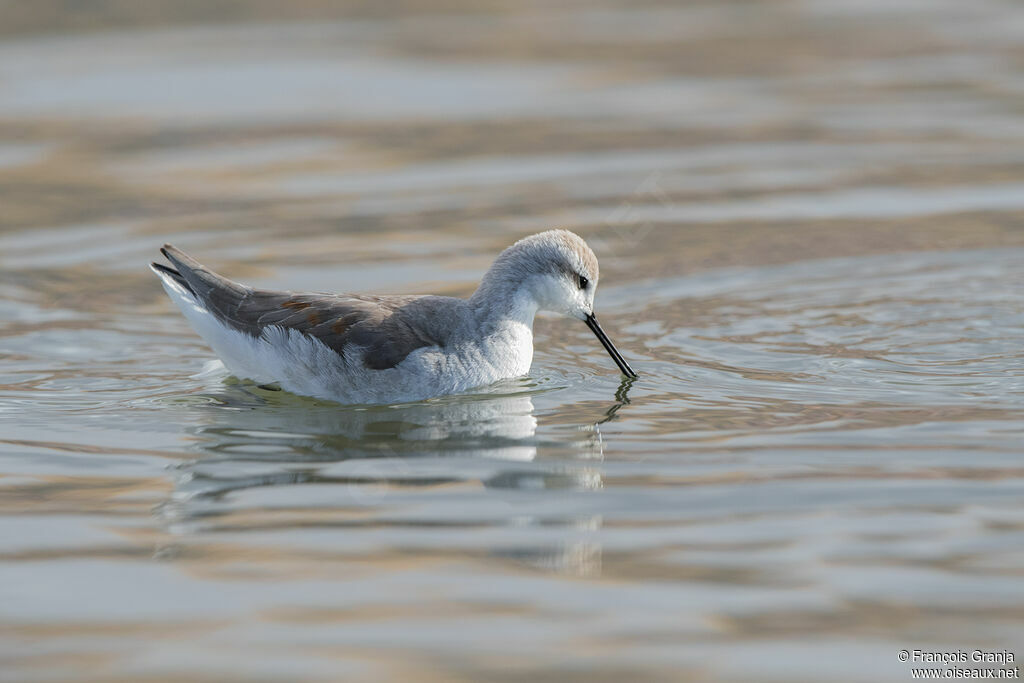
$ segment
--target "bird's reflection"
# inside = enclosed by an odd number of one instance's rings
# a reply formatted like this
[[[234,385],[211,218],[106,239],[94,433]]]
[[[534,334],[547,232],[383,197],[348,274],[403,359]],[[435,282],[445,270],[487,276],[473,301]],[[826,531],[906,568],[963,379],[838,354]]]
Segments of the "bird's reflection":
[[[615,393],[615,403],[606,411],[605,417],[597,422],[595,426],[609,422],[615,419],[619,410],[623,407],[630,404],[630,400],[628,394],[630,389],[637,380],[637,377],[629,376],[623,376],[621,380],[620,384]]]
[[[598,425],[611,419],[626,400],[623,387],[602,421],[581,426],[569,440],[538,440],[533,396],[527,386],[503,386],[488,394],[451,397],[406,405],[352,407],[320,402],[248,384],[216,382],[201,395],[207,404],[197,406],[206,424],[193,428],[198,456],[175,469],[175,491],[158,512],[172,530],[194,533],[221,527],[224,518],[266,514],[267,501],[320,518],[332,511],[360,509],[360,524],[381,524],[375,513],[418,500],[418,515],[386,522],[393,525],[503,525],[558,524],[574,529],[595,527],[595,516],[567,510],[541,519],[532,511],[536,500],[522,495],[553,490],[583,491],[602,488],[599,464],[604,452]],[[580,564],[560,556],[567,551],[549,547],[528,549],[491,548],[495,554],[540,567],[565,569]],[[456,522],[429,518],[433,510],[447,505],[452,491],[462,492],[466,516]],[[586,556],[601,555],[590,544]],[[579,554],[579,541],[572,542],[574,557]],[[336,520],[337,525],[351,525],[357,522]],[[547,455],[538,460],[539,446]],[[317,497],[308,496],[317,484]]]

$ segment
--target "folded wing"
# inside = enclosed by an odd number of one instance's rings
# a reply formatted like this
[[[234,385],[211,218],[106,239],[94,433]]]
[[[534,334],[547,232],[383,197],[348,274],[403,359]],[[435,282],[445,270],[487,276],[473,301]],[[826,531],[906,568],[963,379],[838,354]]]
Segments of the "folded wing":
[[[392,296],[338,295],[260,290],[236,283],[208,269],[182,251],[170,245],[166,245],[160,250],[175,268],[153,263],[154,269],[185,287],[216,319],[239,331],[260,338],[267,327],[275,326],[297,331],[319,341],[343,357],[361,351],[364,365],[371,369],[381,370],[395,367],[415,349],[441,344],[436,335],[412,323],[401,312],[424,298],[415,296]]]

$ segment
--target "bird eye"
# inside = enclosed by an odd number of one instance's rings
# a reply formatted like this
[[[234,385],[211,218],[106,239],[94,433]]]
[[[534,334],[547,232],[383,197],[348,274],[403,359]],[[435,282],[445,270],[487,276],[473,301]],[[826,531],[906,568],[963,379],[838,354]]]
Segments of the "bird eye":
[[[580,290],[586,289],[589,283],[589,279],[582,275],[578,275],[578,282]]]

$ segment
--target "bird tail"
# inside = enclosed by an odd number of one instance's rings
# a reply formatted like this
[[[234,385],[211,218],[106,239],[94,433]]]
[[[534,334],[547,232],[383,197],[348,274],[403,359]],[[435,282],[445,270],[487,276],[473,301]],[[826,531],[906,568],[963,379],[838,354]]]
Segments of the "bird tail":
[[[161,263],[153,262],[149,266],[156,274],[162,278],[169,278],[175,283],[186,290],[190,295],[195,296],[195,293],[180,272]]]

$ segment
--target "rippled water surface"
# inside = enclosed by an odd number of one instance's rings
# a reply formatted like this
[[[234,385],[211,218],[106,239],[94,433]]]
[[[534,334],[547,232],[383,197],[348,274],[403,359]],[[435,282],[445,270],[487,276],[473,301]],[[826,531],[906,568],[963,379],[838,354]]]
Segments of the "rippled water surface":
[[[193,5],[100,3],[92,16],[54,1],[0,7],[0,547],[0,680],[92,680],[910,680],[899,649],[1009,649],[1024,658],[1024,13],[1017,2],[846,1],[662,3],[370,5],[331,10],[316,2]],[[387,407],[341,407],[226,379],[145,266],[169,240],[225,273],[260,287],[467,295],[496,252],[523,234],[559,225],[587,237],[603,263],[598,305],[605,326],[641,375],[626,383],[582,324],[541,317],[531,375],[466,396]]]

